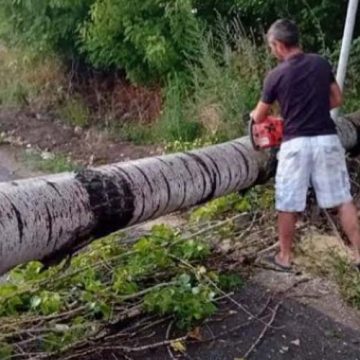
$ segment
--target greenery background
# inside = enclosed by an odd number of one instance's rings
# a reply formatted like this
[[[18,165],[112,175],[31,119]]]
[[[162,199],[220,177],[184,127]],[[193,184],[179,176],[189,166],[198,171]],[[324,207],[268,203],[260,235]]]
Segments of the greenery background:
[[[191,141],[201,138],[217,142],[244,134],[243,117],[254,105],[258,97],[264,75],[274,64],[264,43],[264,33],[271,22],[280,17],[288,17],[297,21],[302,31],[302,42],[305,50],[319,52],[330,59],[335,69],[345,18],[347,1],[329,0],[205,0],[86,0],[2,0],[0,10],[0,41],[7,50],[1,57],[0,101],[4,104],[29,104],[38,108],[55,109],[68,122],[83,127],[92,124],[114,128],[119,137],[139,143],[182,140]],[[136,87],[154,89],[160,95],[162,107],[145,123],[137,114],[128,114],[126,119],[113,108],[114,99],[94,105],[83,95],[92,89],[74,85],[74,79],[88,79],[100,75],[104,77],[125,79]],[[345,111],[358,109],[359,82],[357,74],[360,67],[360,30],[357,26],[346,87]],[[101,90],[101,96],[109,100],[109,94]]]

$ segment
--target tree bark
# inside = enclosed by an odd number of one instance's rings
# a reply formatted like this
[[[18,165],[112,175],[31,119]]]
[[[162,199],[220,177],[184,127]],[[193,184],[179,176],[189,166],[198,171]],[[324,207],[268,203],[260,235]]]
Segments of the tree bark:
[[[274,165],[269,152],[258,152],[252,149],[248,136],[229,142],[189,152],[168,155],[86,169],[77,173],[67,173],[0,184],[0,275],[15,266],[33,260],[38,260],[49,266],[76,252],[90,242],[120,229],[179,210],[188,208],[231,193],[249,188],[268,179],[274,171]],[[339,135],[345,148],[354,155],[359,152],[360,142],[359,132],[360,126],[360,113],[356,113],[337,121]]]

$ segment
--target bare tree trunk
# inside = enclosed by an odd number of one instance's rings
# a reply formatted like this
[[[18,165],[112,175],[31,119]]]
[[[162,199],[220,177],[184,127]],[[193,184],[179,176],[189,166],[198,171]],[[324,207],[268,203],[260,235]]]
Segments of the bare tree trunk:
[[[272,172],[268,153],[254,151],[247,137],[229,142],[193,151],[86,169],[78,173],[67,173],[0,184],[0,275],[18,264],[33,260],[39,260],[48,266],[83,248],[89,242],[130,225],[193,206],[230,193],[251,187],[267,179]],[[338,119],[338,129],[343,145],[350,151],[358,151],[359,144],[360,113],[346,119]]]

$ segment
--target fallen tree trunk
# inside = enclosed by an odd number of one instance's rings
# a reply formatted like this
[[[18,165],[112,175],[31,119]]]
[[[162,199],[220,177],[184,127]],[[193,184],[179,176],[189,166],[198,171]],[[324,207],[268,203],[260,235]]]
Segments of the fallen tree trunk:
[[[254,151],[247,137],[198,150],[87,169],[76,173],[67,173],[0,184],[0,229],[1,233],[0,252],[0,275],[15,266],[33,260],[38,260],[49,266],[76,252],[90,242],[122,228],[182,209],[188,208],[227,194],[249,188],[268,179],[273,171],[269,161],[269,153]],[[360,146],[360,112],[337,121],[339,135],[345,148],[352,153],[357,153]]]

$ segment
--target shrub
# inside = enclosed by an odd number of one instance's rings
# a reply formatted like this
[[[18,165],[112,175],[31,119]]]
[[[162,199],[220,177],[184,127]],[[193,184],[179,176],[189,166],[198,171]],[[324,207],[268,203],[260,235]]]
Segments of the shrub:
[[[80,57],[91,65],[101,69],[118,69],[125,70],[130,80],[137,82],[151,82],[165,80],[169,74],[186,71],[188,63],[197,63],[201,36],[204,29],[217,32],[217,21],[220,16],[228,23],[234,16],[238,16],[249,34],[255,30],[257,42],[262,40],[263,31],[278,17],[294,17],[300,25],[306,46],[314,49],[331,47],[341,36],[345,17],[346,1],[324,0],[320,2],[316,0],[288,1],[285,7],[282,0],[149,0],[49,0],[26,1],[10,0],[2,2],[0,10],[0,37],[11,43],[20,42],[24,45],[34,47],[39,51],[54,51],[70,60]]]
[[[175,140],[192,141],[200,135],[207,139],[216,139],[216,142],[231,139],[244,135],[246,128],[243,118],[255,105],[259,97],[265,72],[271,66],[269,58],[263,46],[258,46],[244,35],[238,23],[234,22],[231,27],[219,27],[217,36],[210,35],[202,41],[201,51],[198,62],[190,66],[190,75],[189,80],[172,79],[168,84],[163,116],[158,125],[161,129],[159,138],[170,142]],[[194,122],[199,125],[195,128]]]
[[[160,0],[135,0],[130,2],[126,0],[113,1],[109,0],[95,2],[91,12],[91,21],[87,22],[82,34],[82,50],[88,57],[91,63],[97,67],[104,68],[124,68],[129,78],[135,82],[141,82],[156,81],[171,72],[184,70],[187,62],[193,61],[197,54],[200,35],[200,27],[194,13],[191,1],[187,0],[164,1]]]
[[[175,75],[168,81],[165,93],[165,104],[163,112],[159,120],[154,127],[154,131],[156,134],[155,138],[158,142],[165,141],[171,142],[178,140],[187,142],[191,142],[201,136],[202,130],[202,126],[186,109],[186,100],[188,95],[186,82],[181,78]]]
[[[30,52],[25,52],[18,49],[6,49],[5,47],[0,50],[0,105],[14,106],[31,104],[33,108],[37,109],[58,104],[64,96],[66,79],[62,65],[51,53],[44,58]]]
[[[342,33],[345,20],[347,1],[324,0],[320,1],[316,0],[287,1],[285,5],[283,0],[238,0],[237,3],[239,11],[239,15],[245,28],[249,29],[251,28],[260,35],[275,20],[282,17],[292,18],[299,24],[302,34],[302,39],[305,47],[315,50],[333,45],[333,42],[341,38]]]
[[[80,97],[76,96],[71,96],[66,99],[59,112],[60,117],[67,123],[72,126],[85,127],[89,124],[90,114],[90,110],[85,104]]]
[[[360,67],[360,36],[353,41],[345,80],[344,93],[344,104],[343,109],[344,113],[349,113],[360,109],[360,81],[359,77]],[[339,58],[341,44],[339,43],[336,49],[330,58],[335,65]]]
[[[226,36],[231,36],[231,38],[224,36],[224,40],[220,47],[212,42],[211,38],[204,44],[200,64],[192,67],[194,94],[189,107],[198,120],[207,130],[210,136],[216,135],[219,140],[225,140],[244,135],[245,127],[243,115],[249,112],[255,105],[259,97],[266,65],[266,58],[263,54],[263,49],[259,47],[240,33],[233,34],[231,30]],[[229,46],[234,43],[234,50]]]
[[[59,55],[71,58],[78,53],[79,31],[83,22],[88,18],[90,9],[95,0],[46,0],[26,1],[11,0],[7,1],[3,1],[1,5],[0,16],[3,20],[0,35],[11,43],[15,41],[29,47],[29,45],[39,51],[46,52],[50,49],[57,51]]]

